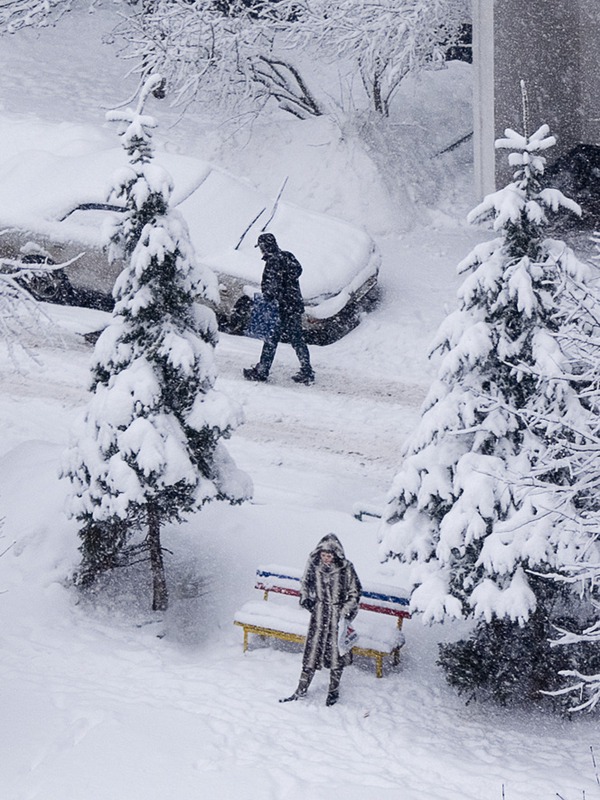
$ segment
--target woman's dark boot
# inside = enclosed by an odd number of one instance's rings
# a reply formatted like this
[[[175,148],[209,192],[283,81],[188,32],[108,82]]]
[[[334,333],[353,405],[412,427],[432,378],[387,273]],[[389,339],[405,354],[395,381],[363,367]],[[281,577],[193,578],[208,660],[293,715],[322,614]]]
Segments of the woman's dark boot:
[[[330,670],[330,680],[328,692],[326,700],[326,706],[332,706],[339,700],[339,687],[342,675],[342,669],[338,670]]]
[[[301,674],[298,686],[295,692],[291,696],[280,699],[280,702],[289,702],[305,698],[307,693],[308,688],[314,676],[314,672],[307,672],[303,671]]]

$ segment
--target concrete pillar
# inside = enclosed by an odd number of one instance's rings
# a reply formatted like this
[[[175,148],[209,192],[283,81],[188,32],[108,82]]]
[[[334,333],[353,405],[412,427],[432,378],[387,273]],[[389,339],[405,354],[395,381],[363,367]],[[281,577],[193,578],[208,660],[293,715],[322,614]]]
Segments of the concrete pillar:
[[[494,0],[473,0],[473,52],[474,80],[474,158],[475,188],[476,194],[480,199],[495,189],[495,162],[494,141],[496,137],[494,102]]]

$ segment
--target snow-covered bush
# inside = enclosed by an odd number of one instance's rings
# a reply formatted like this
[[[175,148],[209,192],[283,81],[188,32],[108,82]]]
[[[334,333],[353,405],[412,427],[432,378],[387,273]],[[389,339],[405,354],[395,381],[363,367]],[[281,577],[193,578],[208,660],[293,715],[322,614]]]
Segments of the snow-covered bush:
[[[25,330],[29,330],[39,317],[39,305],[27,289],[23,282],[29,275],[32,268],[19,260],[7,259],[2,258],[0,262],[0,336],[6,342],[10,352],[12,353],[15,345],[19,345],[22,340],[22,334]]]
[[[126,42],[125,56],[134,60],[141,75],[157,71],[164,75],[172,97],[183,103],[198,101],[231,114],[256,113],[270,100],[300,118],[325,113],[332,98],[332,85],[322,85],[322,70],[316,70],[310,65],[332,63],[361,78],[369,106],[387,117],[392,97],[406,75],[443,65],[446,51],[459,38],[461,26],[469,19],[469,4],[463,0],[379,0],[373,4],[355,0],[279,0],[275,2],[218,2],[203,0],[176,4],[169,0],[154,0],[131,12],[118,30]]]
[[[24,28],[49,26],[54,25],[62,19],[66,14],[79,7],[91,13],[97,6],[121,3],[125,6],[130,4],[131,0],[1,0],[0,5],[0,35],[4,33],[12,34]]]
[[[121,138],[130,162],[116,175],[111,200],[125,206],[125,214],[111,234],[111,253],[124,257],[127,263],[114,288],[115,305],[112,320],[97,342],[93,359],[91,399],[70,454],[67,472],[73,484],[69,513],[80,521],[83,558],[79,580],[84,585],[103,570],[124,562],[124,549],[134,532],[146,527],[146,540],[135,548],[136,557],[148,550],[151,562],[154,588],[153,609],[164,609],[168,605],[159,528],[215,498],[238,502],[250,494],[249,480],[236,469],[221,442],[241,421],[240,411],[214,388],[216,373],[213,351],[218,338],[215,317],[205,300],[216,300],[216,276],[198,265],[183,218],[169,207],[171,180],[164,170],[153,163],[151,136],[156,120],[142,112],[146,98],[161,83],[158,75],[146,82],[136,109],[108,113],[108,118],[125,126]]]
[[[600,575],[600,562],[572,568],[568,577],[560,576],[559,581],[570,583],[575,582],[583,586],[587,596],[592,598],[593,617],[588,618],[588,624],[582,624],[582,620],[573,620],[570,625],[562,627],[555,626],[553,644],[559,653],[559,674],[564,680],[565,685],[549,693],[550,696],[558,697],[567,702],[569,711],[596,710],[600,701],[600,620],[598,614],[598,579]]]
[[[286,9],[282,3],[215,2],[211,0],[197,0],[191,3],[174,3],[170,0],[156,0],[133,8],[116,30],[125,43],[124,56],[134,62],[134,70],[143,75],[160,72],[164,77],[170,100],[179,104],[199,103],[210,110],[212,116],[238,117],[258,113],[270,98],[275,99],[281,107],[302,118],[320,114],[321,110],[299,70],[276,46],[276,37],[288,24]]]
[[[573,611],[563,587],[531,574],[557,572],[581,558],[587,539],[579,524],[580,511],[573,492],[561,490],[574,482],[568,459],[559,458],[563,442],[585,442],[595,429],[595,417],[574,382],[572,335],[588,293],[589,270],[563,242],[543,238],[548,213],[563,210],[579,213],[578,207],[558,191],[543,187],[544,151],[555,143],[546,125],[528,137],[508,129],[495,146],[510,150],[509,163],[516,168],[511,184],[487,197],[469,216],[472,223],[492,222],[498,237],[476,247],[458,267],[465,278],[458,295],[458,307],[441,325],[431,351],[439,356],[439,373],[424,404],[421,422],[405,448],[402,468],[393,483],[381,532],[383,557],[400,559],[412,565],[412,610],[421,613],[426,623],[454,617],[479,620],[472,640],[442,647],[441,660],[452,682],[464,690],[484,688],[500,699],[538,692],[559,664],[546,662],[552,623],[563,622]],[[526,662],[519,655],[520,650],[530,653]]]
[[[307,49],[335,62],[347,60],[359,75],[371,109],[385,116],[389,115],[391,101],[400,84],[409,74],[414,75],[425,69],[435,69],[444,65],[448,47],[456,42],[463,24],[469,19],[469,4],[460,0],[379,0],[367,3],[354,0],[283,0],[289,7],[286,47]]]

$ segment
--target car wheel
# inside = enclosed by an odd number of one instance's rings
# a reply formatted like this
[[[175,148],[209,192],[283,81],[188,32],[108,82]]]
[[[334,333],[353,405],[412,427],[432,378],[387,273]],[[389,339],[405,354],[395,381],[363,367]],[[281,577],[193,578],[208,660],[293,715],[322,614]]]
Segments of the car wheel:
[[[44,302],[56,302],[60,301],[61,291],[61,282],[55,278],[51,273],[50,275],[35,275],[25,282],[25,287],[36,300]]]

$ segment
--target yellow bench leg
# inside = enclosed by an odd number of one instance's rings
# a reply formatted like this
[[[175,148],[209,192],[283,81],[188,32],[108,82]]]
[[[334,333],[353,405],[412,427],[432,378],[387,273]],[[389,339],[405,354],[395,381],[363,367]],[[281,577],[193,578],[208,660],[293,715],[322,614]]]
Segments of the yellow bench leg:
[[[378,678],[382,678],[383,674],[382,663],[382,656],[377,656],[375,657],[376,663],[376,677]]]

